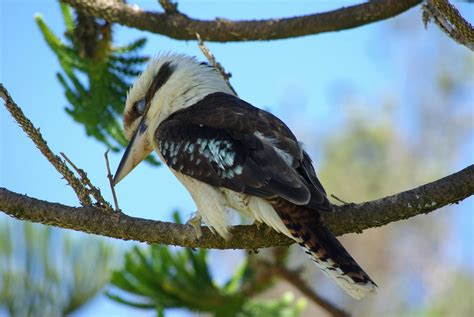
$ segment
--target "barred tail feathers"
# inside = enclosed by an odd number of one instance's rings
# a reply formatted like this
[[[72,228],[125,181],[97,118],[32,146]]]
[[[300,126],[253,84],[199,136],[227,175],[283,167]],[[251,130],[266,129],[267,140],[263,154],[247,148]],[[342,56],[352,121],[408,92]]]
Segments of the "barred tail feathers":
[[[350,255],[336,238],[332,234],[327,228],[320,226],[314,234],[303,233],[299,238],[299,244],[304,248],[306,253],[310,256],[323,273],[331,279],[355,299],[360,300],[369,293],[375,293],[377,286]],[[304,238],[311,237],[305,241]]]
[[[361,299],[369,293],[375,293],[377,286],[356,262],[342,245],[327,228],[322,225],[317,215],[317,211],[286,202],[287,208],[282,208],[280,203],[275,208],[295,240],[304,248],[306,252],[323,272],[327,276],[343,289],[351,296],[356,299]],[[287,210],[288,206],[293,210]]]

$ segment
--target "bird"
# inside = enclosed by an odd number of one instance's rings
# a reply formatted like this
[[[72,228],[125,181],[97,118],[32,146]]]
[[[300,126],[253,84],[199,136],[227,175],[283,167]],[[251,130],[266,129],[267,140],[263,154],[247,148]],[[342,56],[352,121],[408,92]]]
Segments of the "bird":
[[[129,90],[124,108],[123,121],[124,132],[129,142],[114,176],[113,185],[117,184],[143,160],[154,151],[189,192],[197,207],[196,221],[200,224],[201,220],[215,233],[224,238],[228,238],[230,225],[227,217],[229,211],[241,212],[257,223],[263,223],[292,239],[302,247],[323,273],[355,299],[359,299],[376,292],[377,286],[324,224],[321,219],[321,213],[334,210],[317,176],[310,157],[287,125],[273,114],[253,106],[236,95],[216,68],[191,56],[170,52],[160,54],[153,58]]]

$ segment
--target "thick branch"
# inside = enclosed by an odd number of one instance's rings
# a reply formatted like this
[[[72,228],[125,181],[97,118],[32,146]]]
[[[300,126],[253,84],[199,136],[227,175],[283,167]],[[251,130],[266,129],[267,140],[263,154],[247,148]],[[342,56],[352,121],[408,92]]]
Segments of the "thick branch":
[[[327,12],[289,18],[260,20],[246,20],[236,21],[223,19],[207,20],[200,20],[191,18],[177,11],[161,13],[141,10],[135,6],[127,5],[120,1],[102,0],[63,0],[85,14],[101,18],[108,21],[182,40],[196,40],[195,34],[199,33],[203,40],[217,42],[264,40],[269,40],[289,38],[353,28],[389,18],[397,15],[420,3],[420,0],[376,0]]]
[[[93,207],[83,207],[77,208],[40,200],[12,192],[0,187],[0,210],[9,215],[16,218],[115,238],[160,244],[222,249],[255,249],[266,247],[291,244],[292,240],[267,228],[258,230],[256,226],[237,226],[233,228],[231,238],[226,241],[211,233],[205,226],[202,231],[203,235],[197,242],[194,229],[190,226],[136,218],[116,213],[110,214]],[[334,212],[323,214],[324,222],[336,235],[352,232],[360,232],[365,229],[384,225],[391,222],[409,218],[420,214],[427,213],[447,205],[456,203],[474,194],[474,164],[456,173],[431,183],[400,193],[377,200],[358,204],[349,204],[335,208]]]

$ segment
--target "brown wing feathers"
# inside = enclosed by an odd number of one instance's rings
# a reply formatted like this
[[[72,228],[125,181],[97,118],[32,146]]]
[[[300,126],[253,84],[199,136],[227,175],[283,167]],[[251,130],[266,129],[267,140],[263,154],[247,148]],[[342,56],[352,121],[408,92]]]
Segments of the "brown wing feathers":
[[[161,124],[155,133],[155,137],[160,151],[168,166],[182,173],[214,186],[228,188],[236,191],[267,198],[278,196],[298,204],[307,204],[310,198],[310,192],[306,183],[298,173],[284,162],[270,145],[264,143],[252,134],[248,134],[191,123],[177,115]]]

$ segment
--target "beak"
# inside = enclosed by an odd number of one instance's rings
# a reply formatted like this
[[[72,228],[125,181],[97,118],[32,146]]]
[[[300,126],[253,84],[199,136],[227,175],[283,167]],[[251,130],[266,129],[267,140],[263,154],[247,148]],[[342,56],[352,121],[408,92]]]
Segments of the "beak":
[[[127,148],[121,160],[116,172],[114,176],[113,183],[114,186],[127,175],[144,159],[153,151],[150,149],[147,140],[147,134],[146,132],[148,127],[143,118]]]

